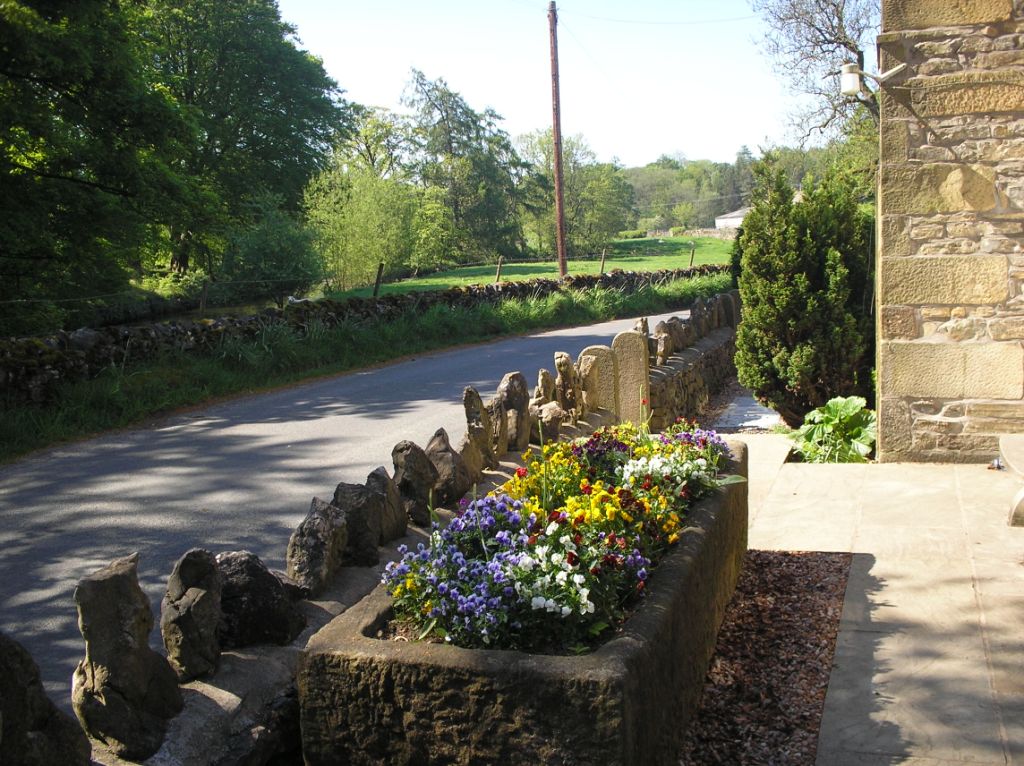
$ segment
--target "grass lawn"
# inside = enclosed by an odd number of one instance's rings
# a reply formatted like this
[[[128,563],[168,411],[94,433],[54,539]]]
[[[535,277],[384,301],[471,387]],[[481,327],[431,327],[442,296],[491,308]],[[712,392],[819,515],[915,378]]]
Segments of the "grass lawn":
[[[605,270],[647,271],[689,268],[691,247],[695,249],[693,265],[728,263],[732,242],[709,237],[699,238],[679,238],[668,237],[633,240],[615,240],[606,257]],[[381,293],[444,289],[450,287],[489,283],[495,281],[496,265],[464,267],[384,284]],[[503,264],[502,281],[510,281],[558,277],[557,263],[553,261]],[[597,274],[600,270],[600,257],[586,260],[571,260],[568,264],[569,274]],[[372,294],[372,287],[332,293],[326,296],[338,300],[354,296],[366,297]]]

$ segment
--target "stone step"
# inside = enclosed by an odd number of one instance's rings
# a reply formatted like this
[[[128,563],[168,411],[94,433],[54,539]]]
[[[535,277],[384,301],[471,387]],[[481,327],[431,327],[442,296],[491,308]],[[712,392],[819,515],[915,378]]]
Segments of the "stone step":
[[[1024,434],[1009,434],[1000,436],[999,442],[1000,458],[1005,468],[1024,478]],[[1011,501],[1009,521],[1010,526],[1024,526],[1024,486]]]

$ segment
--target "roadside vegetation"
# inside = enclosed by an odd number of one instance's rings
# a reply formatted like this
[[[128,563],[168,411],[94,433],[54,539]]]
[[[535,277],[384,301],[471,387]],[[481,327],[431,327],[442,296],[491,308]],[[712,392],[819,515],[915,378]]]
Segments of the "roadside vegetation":
[[[334,327],[312,326],[302,336],[284,324],[267,323],[258,338],[250,343],[230,339],[209,353],[172,353],[151,362],[107,369],[93,380],[65,383],[51,403],[42,405],[6,404],[0,410],[0,460],[8,460],[42,447],[137,423],[150,417],[221,397],[252,393],[324,375],[335,374],[418,353],[449,347],[455,342],[470,343],[547,328],[587,324],[624,316],[648,314],[684,308],[696,299],[729,289],[728,273],[672,282],[629,295],[606,289],[563,291],[539,299],[509,300],[493,305],[451,309],[439,307],[405,314],[388,321],[345,322]]]

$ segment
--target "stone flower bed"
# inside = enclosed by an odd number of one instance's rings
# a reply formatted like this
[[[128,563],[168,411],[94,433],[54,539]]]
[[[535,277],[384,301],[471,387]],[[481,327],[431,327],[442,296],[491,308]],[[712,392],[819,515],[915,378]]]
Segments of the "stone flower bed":
[[[631,453],[619,463],[618,503],[602,480],[584,481],[564,471],[561,476],[583,490],[558,485],[559,471],[539,483],[548,498],[530,496],[530,465],[501,489],[524,496],[519,500],[500,495],[471,504],[456,521],[470,519],[453,534],[469,534],[472,517],[485,520],[476,531],[495,527],[492,542],[480,541],[490,555],[484,572],[451,558],[457,567],[447,582],[431,569],[445,555],[412,551],[387,571],[384,584],[313,637],[302,660],[298,681],[306,764],[448,763],[645,764],[674,763],[685,724],[697,702],[724,610],[738,576],[746,546],[747,510],[745,482],[722,485],[675,520],[677,504],[664,502],[661,514],[642,519],[619,489],[635,489],[632,500],[686,494],[686,487],[654,465],[658,456]],[[440,636],[440,642],[381,640],[397,610],[409,621],[416,589],[426,590],[433,580],[433,592],[421,594],[417,632]],[[585,635],[595,633],[623,607],[636,609],[621,626],[604,631],[610,638],[591,652],[573,655]],[[606,530],[611,516],[625,516],[630,534],[624,547]],[[726,472],[746,476],[746,446],[736,442]],[[434,530],[434,545],[464,546],[465,542]],[[455,645],[533,647],[535,654],[511,649],[467,648]],[[613,573],[607,581],[583,576],[583,568]],[[501,527],[515,524],[514,515],[523,522],[522,536]],[[629,594],[640,589],[645,596],[630,603]],[[629,474],[644,459],[648,469]],[[446,602],[439,590],[457,591]],[[563,509],[549,511],[538,521],[547,504]],[[593,563],[591,546],[600,554],[599,564]]]

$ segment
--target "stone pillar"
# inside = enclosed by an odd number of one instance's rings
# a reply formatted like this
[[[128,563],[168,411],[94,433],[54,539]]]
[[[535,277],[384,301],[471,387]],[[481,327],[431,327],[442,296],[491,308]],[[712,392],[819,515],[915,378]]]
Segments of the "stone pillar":
[[[626,331],[613,338],[612,349],[616,356],[618,375],[619,419],[641,425],[650,414],[649,404],[650,394],[650,373],[647,336],[637,331]]]
[[[985,461],[997,454],[999,433],[1024,432],[1024,301],[1021,288],[1024,268],[1024,58],[1018,42],[1024,30],[1024,5],[1008,0],[882,0],[881,70],[906,62],[908,68],[883,85],[877,262],[879,459],[884,460]]]

